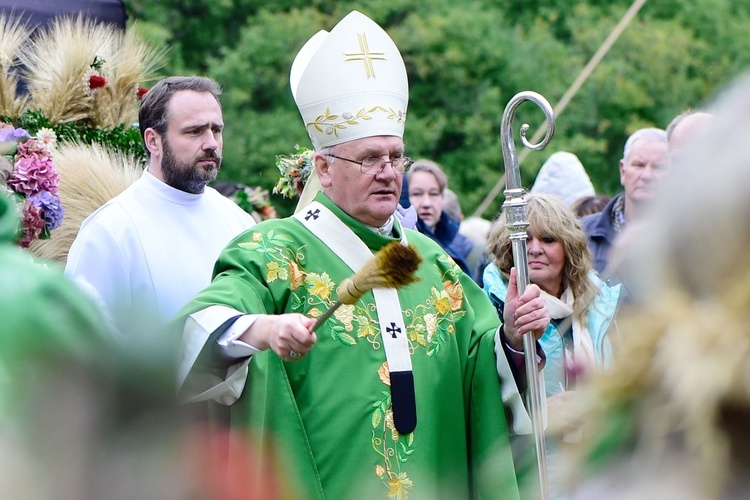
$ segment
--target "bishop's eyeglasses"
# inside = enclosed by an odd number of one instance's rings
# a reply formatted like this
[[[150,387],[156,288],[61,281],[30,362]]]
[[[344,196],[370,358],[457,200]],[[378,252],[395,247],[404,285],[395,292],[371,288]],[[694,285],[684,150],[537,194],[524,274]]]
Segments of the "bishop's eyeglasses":
[[[384,160],[383,157],[366,157],[362,160],[355,160],[328,153],[325,155],[331,157],[360,165],[360,169],[363,174],[372,175],[376,175],[384,170],[386,164],[390,163],[394,171],[399,174],[406,172],[413,163],[412,159],[403,155],[391,157],[389,160]]]

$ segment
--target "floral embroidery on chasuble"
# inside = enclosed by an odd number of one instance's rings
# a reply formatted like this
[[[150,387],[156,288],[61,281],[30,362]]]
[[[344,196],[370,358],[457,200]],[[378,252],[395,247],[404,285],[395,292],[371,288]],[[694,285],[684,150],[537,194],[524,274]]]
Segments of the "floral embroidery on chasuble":
[[[295,244],[295,240],[280,231],[271,230],[267,232],[253,232],[251,241],[238,243],[239,247],[262,256],[266,281],[271,289],[284,290],[288,297],[288,312],[297,312],[317,318],[333,304],[340,279],[334,280],[326,271],[318,271],[314,263],[316,259],[307,245]],[[467,313],[463,309],[463,289],[458,277],[460,269],[448,256],[439,256],[441,287],[430,286],[425,301],[410,307],[404,306],[404,315],[411,354],[421,349],[428,358],[437,355],[456,330],[456,324]],[[383,385],[378,398],[370,401],[371,451],[379,458],[371,473],[377,476],[388,489],[387,496],[394,498],[404,498],[413,484],[406,466],[417,445],[414,434],[400,435],[394,427],[390,390],[390,376],[385,357],[381,354],[383,360],[369,375]],[[382,352],[382,342],[375,304],[367,296],[353,305],[342,305],[318,332],[319,344],[331,342],[341,349],[363,346],[375,352]],[[351,270],[342,277],[351,275]]]
[[[249,433],[268,456],[278,456],[289,483],[295,485],[293,498],[465,498],[484,487],[477,472],[485,465],[493,467],[490,476],[503,484],[488,491],[506,498],[517,498],[518,492],[508,441],[505,407],[494,348],[499,319],[483,291],[428,237],[394,224],[395,238],[381,236],[348,216],[321,193],[315,199],[334,214],[373,253],[404,235],[424,259],[417,272],[419,281],[397,291],[406,347],[413,370],[417,428],[409,435],[394,431],[389,372],[378,312],[371,291],[354,305],[342,307],[316,331],[318,341],[308,355],[295,362],[281,360],[270,349],[257,353],[249,360],[241,394],[230,408],[232,426],[242,433]],[[336,298],[336,286],[353,273],[350,267],[296,218],[263,221],[231,242],[217,260],[211,285],[196,296],[186,308],[187,315],[217,304],[242,313],[274,314],[295,313],[319,317]],[[213,373],[226,369],[219,362],[207,367]],[[501,448],[504,454],[487,458]]]

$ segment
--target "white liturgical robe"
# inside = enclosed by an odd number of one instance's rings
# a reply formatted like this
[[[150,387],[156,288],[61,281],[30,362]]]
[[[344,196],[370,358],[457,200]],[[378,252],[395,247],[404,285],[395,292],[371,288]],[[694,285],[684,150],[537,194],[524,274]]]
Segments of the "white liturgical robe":
[[[251,216],[215,190],[207,186],[202,194],[193,194],[177,190],[145,171],[143,176],[124,191],[101,207],[84,221],[68,255],[66,274],[87,288],[93,288],[109,309],[115,324],[123,334],[139,329],[160,330],[195,295],[210,283],[214,264],[224,247],[236,236],[255,224]]]

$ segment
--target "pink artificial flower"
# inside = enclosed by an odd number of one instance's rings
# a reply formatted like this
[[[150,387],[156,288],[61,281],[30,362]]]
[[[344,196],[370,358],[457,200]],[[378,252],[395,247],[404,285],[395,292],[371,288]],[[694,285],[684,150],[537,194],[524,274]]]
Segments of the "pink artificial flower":
[[[37,157],[46,158],[50,157],[50,150],[54,148],[54,141],[49,144],[37,139],[30,139],[26,141],[19,143],[16,156],[16,160],[26,157]],[[56,141],[56,135],[54,140]]]
[[[7,184],[13,190],[26,196],[32,196],[42,191],[49,191],[51,194],[58,195],[59,178],[53,164],[52,160],[48,157],[43,157],[36,154],[32,154],[26,157],[22,157],[16,161],[15,167]]]
[[[22,233],[19,244],[24,248],[28,248],[30,243],[41,237],[45,229],[45,221],[42,213],[42,209],[26,199],[23,206]]]

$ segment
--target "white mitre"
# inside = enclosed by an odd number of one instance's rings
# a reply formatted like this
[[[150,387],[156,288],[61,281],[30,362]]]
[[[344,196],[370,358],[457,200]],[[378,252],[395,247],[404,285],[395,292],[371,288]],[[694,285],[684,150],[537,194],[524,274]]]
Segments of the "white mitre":
[[[408,80],[403,60],[395,44],[383,29],[362,13],[353,11],[340,21],[330,32],[319,31],[301,48],[292,65],[290,76],[291,90],[315,150],[362,138],[382,135],[403,137],[408,99]]]

